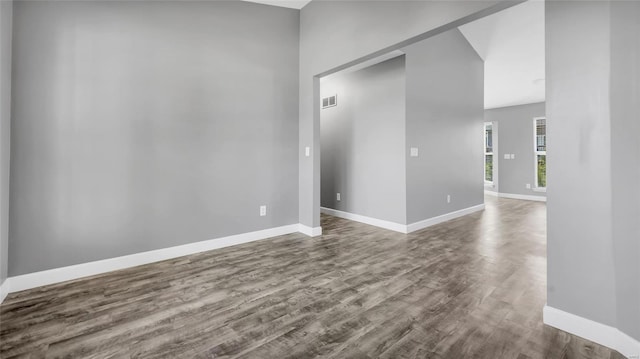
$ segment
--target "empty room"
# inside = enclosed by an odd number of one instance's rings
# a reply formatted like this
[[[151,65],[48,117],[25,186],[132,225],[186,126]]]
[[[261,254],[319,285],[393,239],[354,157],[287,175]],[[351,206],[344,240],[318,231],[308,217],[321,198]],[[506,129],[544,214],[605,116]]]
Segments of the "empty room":
[[[290,0],[286,1],[0,0],[0,358],[640,358],[640,1],[461,0],[457,1]]]

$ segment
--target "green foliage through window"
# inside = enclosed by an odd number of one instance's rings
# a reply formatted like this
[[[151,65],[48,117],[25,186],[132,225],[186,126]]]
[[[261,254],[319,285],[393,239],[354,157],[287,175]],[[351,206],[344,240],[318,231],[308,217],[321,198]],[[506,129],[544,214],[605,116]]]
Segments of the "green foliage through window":
[[[542,187],[540,188],[546,187],[546,155],[538,155],[537,158],[537,178],[538,180],[537,187]]]
[[[493,180],[493,163],[492,158],[493,160],[493,155],[485,155],[485,181],[492,182]]]
[[[536,154],[536,188],[546,188],[547,183],[546,178],[546,152],[547,148],[546,125],[546,118],[535,118],[534,121],[535,135],[534,142],[534,146]]]
[[[485,163],[485,175],[484,180],[487,182],[493,182],[493,127],[492,123],[484,123],[484,141]]]

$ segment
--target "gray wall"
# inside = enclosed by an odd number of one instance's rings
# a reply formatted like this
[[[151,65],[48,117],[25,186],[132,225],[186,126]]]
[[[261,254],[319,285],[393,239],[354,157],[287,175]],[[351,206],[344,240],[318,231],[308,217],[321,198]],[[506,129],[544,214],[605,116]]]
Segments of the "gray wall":
[[[338,106],[321,110],[321,181],[321,206],[402,224],[406,224],[405,110],[405,62],[404,55],[358,71],[342,75],[337,75],[321,82],[321,98],[337,94]],[[335,200],[338,191],[341,195],[341,201]]]
[[[47,2],[23,1],[14,3],[13,129],[12,140],[9,269],[10,276],[284,225],[298,223],[298,137],[298,93],[299,11],[244,2],[88,2]],[[268,205],[268,216],[259,218],[259,208],[263,204]]]
[[[12,27],[12,1],[0,1],[0,284],[2,284],[7,277],[8,263],[8,229],[9,207],[9,185],[10,153],[10,128],[11,82],[11,49]]]
[[[319,83],[313,77],[324,72],[426,32],[451,23],[461,18],[479,13],[495,6],[494,10],[513,5],[513,2],[496,0],[490,1],[471,1],[313,1],[301,10],[300,47],[300,58],[299,145],[299,223],[310,226],[319,226],[320,190],[320,153],[314,150],[309,158],[304,155],[304,147],[318,148],[320,141],[320,133],[319,108],[317,104],[319,97],[314,95],[314,91],[318,90]]]
[[[546,97],[548,141],[548,180],[551,185],[548,189],[548,289],[547,302],[551,306],[619,329],[640,340],[640,271],[638,267],[639,207],[638,185],[639,181],[638,119],[640,115],[638,103],[638,60],[639,56],[638,31],[640,15],[637,5],[620,2],[552,2],[546,5]]]
[[[545,116],[545,103],[540,103],[505,107],[485,110],[484,115],[485,122],[493,122],[498,124],[497,137],[494,131],[494,138],[499,143],[498,152],[494,152],[494,159],[498,164],[498,169],[494,175],[497,181],[494,180],[494,187],[486,189],[512,194],[546,196],[546,192],[541,192],[526,188],[526,184],[530,184],[532,188],[535,187],[535,178],[536,174],[533,118]],[[504,159],[504,154],[514,154],[516,159]]]
[[[608,325],[616,326],[615,301],[615,283],[611,237],[611,151],[608,84],[609,80],[609,53],[610,38],[609,5],[605,2],[546,2],[546,98],[548,142],[548,181],[553,184],[547,190],[548,230],[548,305]]]
[[[614,267],[616,278],[616,310],[619,329],[640,341],[640,162],[640,2],[618,2],[611,6],[611,76],[610,83],[612,154],[611,166],[612,174],[613,231]]]
[[[406,133],[407,179],[407,222],[412,223],[484,203],[483,188],[482,135],[483,121],[484,63],[457,28],[407,47],[403,49],[406,53],[407,115]],[[409,157],[409,147],[419,147],[419,157]],[[446,201],[447,193],[451,195],[451,204]]]

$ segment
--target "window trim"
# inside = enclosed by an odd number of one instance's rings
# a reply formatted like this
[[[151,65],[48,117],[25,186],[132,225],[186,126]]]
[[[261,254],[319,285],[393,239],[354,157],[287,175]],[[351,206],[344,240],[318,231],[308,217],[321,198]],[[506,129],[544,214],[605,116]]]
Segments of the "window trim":
[[[489,122],[483,122],[483,175],[484,183],[485,187],[494,187],[495,180],[496,158],[496,143],[494,133],[495,135],[495,124],[489,121]],[[486,180],[486,156],[491,154],[492,158],[492,181]],[[486,152],[487,145],[486,140],[486,135],[487,125],[492,125],[492,152]]]
[[[541,116],[539,117],[534,117],[532,122],[533,124],[533,144],[534,154],[533,159],[534,159],[533,163],[534,175],[534,186],[532,186],[532,190],[536,192],[546,192],[548,187],[538,187],[538,155],[545,155],[545,164],[546,162],[547,151],[538,151],[537,142],[537,120],[545,120],[545,137],[547,137],[546,116]],[[545,149],[548,143],[547,139],[549,138],[545,138]]]

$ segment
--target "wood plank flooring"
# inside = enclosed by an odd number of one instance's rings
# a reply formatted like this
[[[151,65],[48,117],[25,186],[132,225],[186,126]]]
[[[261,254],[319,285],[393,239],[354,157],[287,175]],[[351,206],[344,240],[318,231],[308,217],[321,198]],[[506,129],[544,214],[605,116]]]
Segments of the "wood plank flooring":
[[[487,210],[406,235],[329,216],[322,216],[323,237],[311,239],[297,233],[12,294],[0,306],[0,358],[439,358],[623,358],[608,349],[542,324],[542,309],[545,302],[546,261],[545,205],[541,203],[487,197]]]

